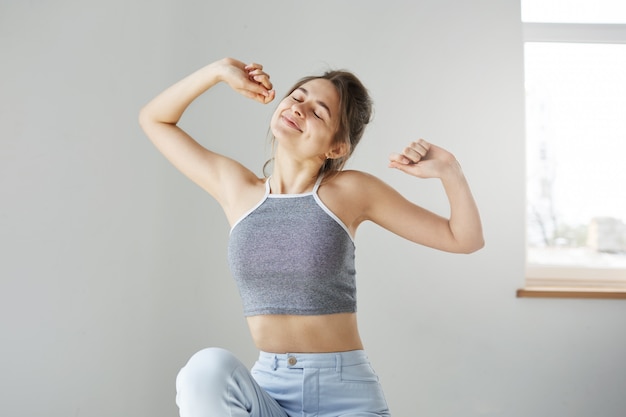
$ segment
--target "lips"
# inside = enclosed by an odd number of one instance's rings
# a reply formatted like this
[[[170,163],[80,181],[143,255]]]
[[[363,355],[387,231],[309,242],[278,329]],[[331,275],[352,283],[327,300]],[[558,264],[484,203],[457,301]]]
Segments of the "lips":
[[[282,119],[285,124],[293,129],[297,130],[300,132],[302,132],[302,130],[297,122],[290,117],[286,115],[284,115],[283,114]]]

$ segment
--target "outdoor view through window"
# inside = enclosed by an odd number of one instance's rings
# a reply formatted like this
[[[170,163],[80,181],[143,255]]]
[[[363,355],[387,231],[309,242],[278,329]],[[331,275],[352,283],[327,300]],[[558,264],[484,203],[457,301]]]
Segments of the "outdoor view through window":
[[[526,22],[539,22],[532,27],[538,35],[524,44],[526,105],[527,242],[527,278],[543,278],[552,284],[561,279],[569,285],[578,281],[586,286],[626,285],[626,35],[624,31],[626,22],[626,1],[584,1],[558,2],[543,0],[522,0],[522,19]],[[586,41],[586,32],[601,30],[604,22],[618,29],[617,36],[605,42]],[[542,23],[549,27],[549,34],[564,32],[556,41],[548,36],[541,40]],[[557,2],[567,7],[561,12],[557,9]]]

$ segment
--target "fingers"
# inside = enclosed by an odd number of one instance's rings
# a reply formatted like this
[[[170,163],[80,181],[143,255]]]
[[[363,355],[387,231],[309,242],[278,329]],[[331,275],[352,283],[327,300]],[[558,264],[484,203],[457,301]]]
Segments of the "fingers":
[[[404,148],[402,154],[412,162],[409,163],[416,163],[423,159],[427,154],[429,150],[430,146],[424,139],[420,139],[417,141],[413,142],[408,146]]]
[[[271,82],[270,83],[270,78],[268,74],[259,69],[255,69],[251,71],[248,71],[248,77],[249,79],[258,83],[265,87],[267,90],[271,90],[273,86]]]
[[[389,167],[398,169],[401,171],[419,178],[443,178],[449,174],[459,170],[459,166],[454,155],[444,149],[420,139],[411,143],[400,153],[391,154],[389,158]]]
[[[266,89],[270,90],[272,89],[272,85],[269,79],[269,75],[263,71],[263,65],[255,63],[252,63],[245,66],[244,69],[247,71],[249,79],[263,85]]]
[[[258,96],[257,100],[263,104],[266,104],[272,101],[275,97],[275,92],[274,90],[270,90]]]
[[[261,70],[263,69],[263,65],[256,63],[250,63],[246,65],[245,66],[244,68],[248,71],[256,69],[260,69]]]
[[[273,90],[268,91],[264,90],[261,92],[257,92],[249,90],[240,90],[241,94],[245,96],[261,103],[266,104],[272,101],[275,97],[275,91]]]
[[[398,164],[403,165],[407,165],[413,163],[410,159],[403,155],[398,153],[392,153],[389,157],[390,165],[394,165],[395,166]]]
[[[430,148],[430,144],[423,139],[419,139],[419,140],[411,143],[403,149],[402,153],[394,153],[389,156],[390,162],[395,162],[399,164],[414,164],[425,158]]]
[[[248,79],[254,83],[254,85],[251,89],[252,97],[250,94],[249,97],[254,99],[263,103],[268,103],[274,99],[275,95],[269,74],[263,71],[263,66],[260,64],[252,63],[245,66],[245,70],[248,76]]]

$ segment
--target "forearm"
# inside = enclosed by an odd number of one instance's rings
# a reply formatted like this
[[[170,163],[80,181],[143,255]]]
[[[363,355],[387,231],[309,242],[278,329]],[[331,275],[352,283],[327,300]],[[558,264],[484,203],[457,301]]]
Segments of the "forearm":
[[[183,113],[190,104],[198,97],[220,81],[220,72],[215,62],[206,66],[196,71],[165,90],[148,103],[141,111],[141,118],[142,122],[149,122],[175,124],[179,121]]]
[[[441,178],[450,206],[450,213],[449,226],[452,234],[459,247],[459,252],[463,252],[468,253],[476,251],[484,246],[484,241],[481,222],[479,212],[475,201],[467,181],[458,162],[455,161],[453,166],[449,170],[446,175]]]

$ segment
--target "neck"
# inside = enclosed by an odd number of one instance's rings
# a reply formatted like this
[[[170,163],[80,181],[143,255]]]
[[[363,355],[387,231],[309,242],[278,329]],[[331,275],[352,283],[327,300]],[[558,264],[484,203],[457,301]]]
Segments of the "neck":
[[[295,177],[286,177],[280,174],[279,170],[274,170],[270,179],[270,188],[272,194],[303,194],[312,191],[317,180],[317,172],[314,176],[310,176],[309,173],[304,173],[300,174]]]
[[[322,166],[310,164],[282,163],[276,160],[270,181],[270,186],[272,194],[301,194],[312,191],[314,185],[317,180],[319,171]]]

